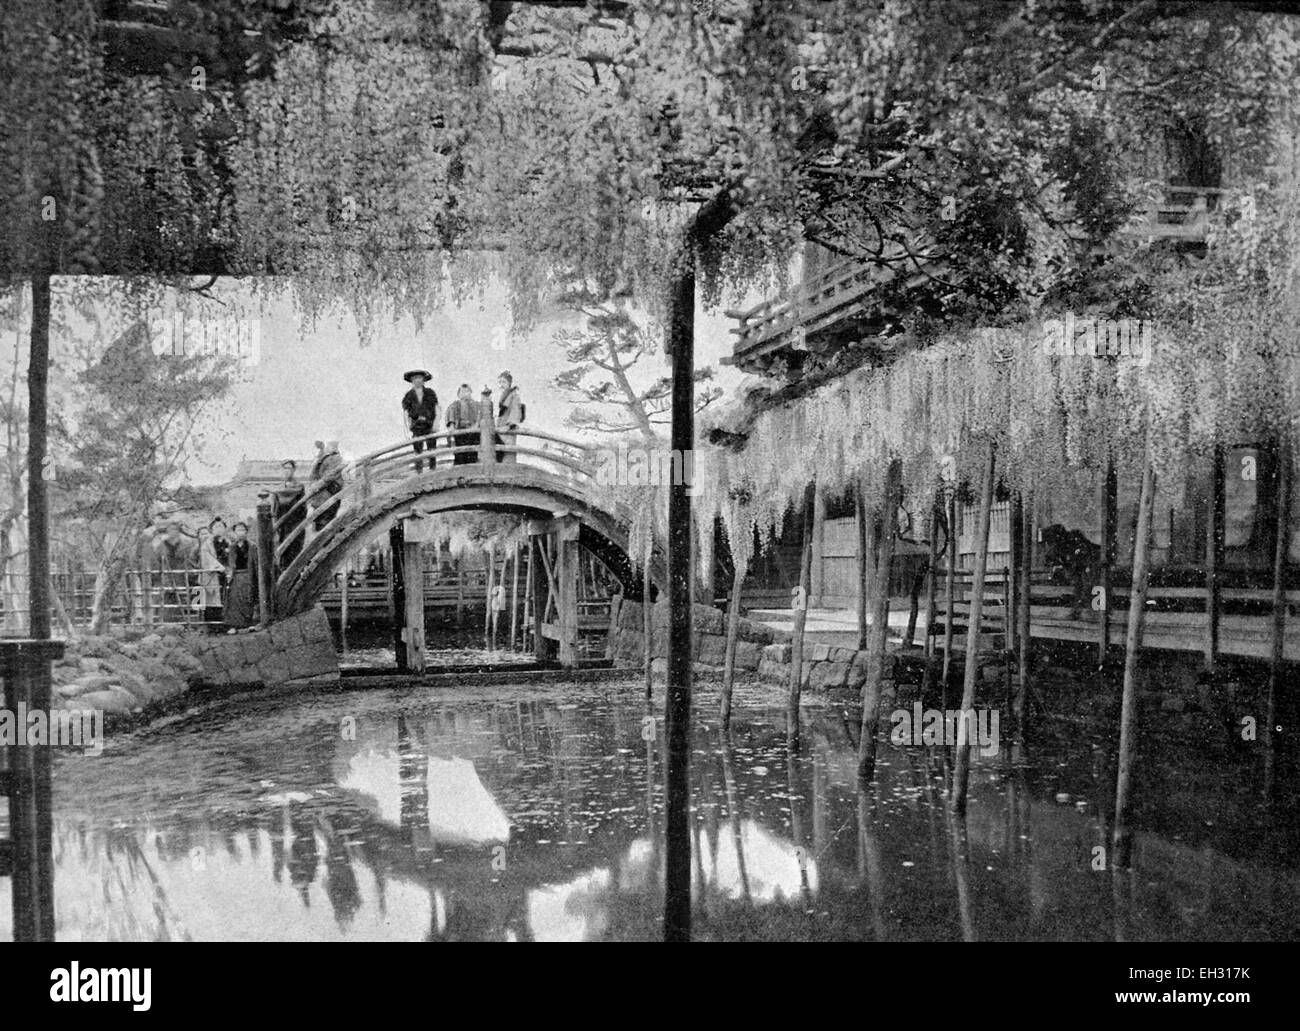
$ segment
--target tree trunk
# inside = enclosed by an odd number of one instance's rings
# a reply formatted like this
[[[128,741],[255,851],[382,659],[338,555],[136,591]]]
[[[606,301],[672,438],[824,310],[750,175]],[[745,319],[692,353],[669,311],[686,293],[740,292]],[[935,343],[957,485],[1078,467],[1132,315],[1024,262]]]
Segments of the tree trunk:
[[[897,511],[901,501],[902,479],[902,462],[894,458],[889,462],[879,516],[876,520],[874,573],[872,577],[872,619],[868,641],[867,675],[862,687],[861,696],[863,710],[859,746],[859,774],[868,777],[874,769],[879,721],[879,709],[884,677],[890,601],[889,589],[891,568],[896,536]]]
[[[792,616],[792,646],[787,701],[787,707],[796,713],[800,703],[802,681],[804,638],[809,600],[809,592],[813,545],[813,533],[815,522],[815,499],[817,490],[815,481],[805,489],[803,512],[799,590],[802,598],[796,600]]]
[[[1154,470],[1148,461],[1144,467],[1135,536],[1132,583],[1130,594],[1122,691],[1121,717],[1113,841],[1114,849],[1113,864],[1122,867],[1129,866],[1131,836],[1128,819],[1133,766],[1136,757],[1137,685],[1138,661],[1145,611],[1149,566],[1150,534],[1154,504],[1155,480]]]
[[[994,486],[995,458],[994,446],[991,442],[986,445],[986,455],[981,482],[981,489],[975,546],[976,550],[971,587],[962,700],[958,726],[970,730],[971,720],[965,715],[974,709],[980,631],[988,550],[988,544]],[[954,769],[953,810],[960,814],[965,812],[968,786],[970,745],[968,735],[959,734]]]
[[[729,600],[725,655],[720,707],[720,719],[724,730],[729,727],[731,712],[735,665],[735,657],[741,606],[741,593],[746,567],[740,562],[735,560],[731,596]]]
[[[46,473],[48,424],[48,381],[51,297],[49,272],[41,271],[32,276],[32,320],[28,383],[29,396],[28,429],[28,522],[29,632],[33,639],[50,639],[51,621],[48,500]]]
[[[1265,798],[1271,799],[1274,792],[1276,761],[1277,699],[1283,673],[1286,616],[1285,571],[1289,542],[1288,535],[1291,504],[1291,486],[1292,458],[1289,440],[1279,442],[1276,458],[1277,466],[1272,608],[1272,624],[1269,673],[1264,741],[1265,747]]]

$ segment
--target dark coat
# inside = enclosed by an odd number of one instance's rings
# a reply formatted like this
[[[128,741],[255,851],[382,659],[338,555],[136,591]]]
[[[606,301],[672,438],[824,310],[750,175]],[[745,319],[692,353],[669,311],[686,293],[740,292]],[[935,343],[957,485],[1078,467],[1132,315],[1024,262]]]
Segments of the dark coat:
[[[432,427],[436,421],[438,406],[436,393],[431,389],[426,387],[423,392],[423,397],[418,400],[414,389],[408,390],[402,400],[402,407],[410,423],[420,423]]]

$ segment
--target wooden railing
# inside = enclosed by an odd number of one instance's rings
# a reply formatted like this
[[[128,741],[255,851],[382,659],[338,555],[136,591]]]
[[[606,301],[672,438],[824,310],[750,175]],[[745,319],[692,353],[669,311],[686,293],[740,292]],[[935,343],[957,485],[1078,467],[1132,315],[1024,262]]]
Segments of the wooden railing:
[[[836,264],[802,283],[793,297],[766,301],[744,312],[730,314],[737,318],[739,326],[729,331],[737,336],[732,356],[723,359],[723,364],[739,364],[781,341],[795,350],[806,350],[808,337],[838,321],[872,292],[896,279],[901,271],[896,269],[881,269],[854,258]],[[927,274],[911,267],[903,270],[909,288],[927,279]],[[922,262],[921,268],[930,268],[929,264]]]
[[[869,295],[898,278],[899,270],[892,268],[882,269],[855,258],[840,262],[802,282],[791,297],[767,300],[745,311],[727,313],[739,323],[729,331],[736,336],[732,355],[723,359],[723,363],[743,366],[762,354],[783,347],[795,351],[806,350],[808,339],[843,318],[852,307],[862,308]],[[1197,242],[1205,240],[1209,212],[1216,210],[1227,191],[1207,187],[1165,186],[1163,196],[1118,230],[1117,237],[1143,240],[1170,239]],[[920,270],[914,265],[903,266],[909,288],[927,279],[926,271],[939,276],[937,264],[920,263]]]
[[[1101,611],[1094,609],[1093,583],[1086,580],[1080,585],[1056,581],[1048,570],[1034,570],[1030,578],[1031,637],[1096,643],[1101,629]],[[1148,586],[1143,646],[1193,652],[1202,650],[1205,636],[1208,590],[1203,586],[1158,586]],[[1220,653],[1264,659],[1268,656],[1272,588],[1220,588]],[[1009,569],[990,569],[984,580],[981,631],[992,638],[984,647],[1003,648],[1009,612],[1013,606]],[[1105,601],[1110,610],[1108,638],[1110,646],[1123,645],[1130,595],[1126,584],[1127,570],[1119,570],[1112,580],[1110,595]],[[960,635],[955,645],[963,648],[974,589],[969,569],[955,572],[956,590],[951,620]],[[1300,624],[1290,620],[1286,632],[1285,656],[1290,660],[1300,659]],[[947,617],[943,610],[944,571],[939,569],[935,631],[941,640]],[[1285,591],[1286,606],[1292,615],[1300,613],[1300,590]]]
[[[221,623],[220,568],[193,569],[129,569],[123,572],[108,602],[109,623],[116,626],[201,625]],[[76,571],[51,574],[51,624],[57,633],[70,627],[83,631],[93,623],[96,574],[92,571]],[[30,630],[28,579],[27,574],[10,572],[3,575],[0,593],[0,637],[24,637]]]

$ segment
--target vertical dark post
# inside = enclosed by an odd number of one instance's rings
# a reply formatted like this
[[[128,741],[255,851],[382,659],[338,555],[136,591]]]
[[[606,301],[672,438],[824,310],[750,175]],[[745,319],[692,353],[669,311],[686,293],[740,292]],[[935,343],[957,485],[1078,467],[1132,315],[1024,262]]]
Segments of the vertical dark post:
[[[389,566],[389,603],[396,663],[399,673],[408,671],[406,651],[405,619],[406,614],[404,554],[405,550],[404,524],[399,519],[389,530],[390,561]]]
[[[1117,783],[1113,836],[1114,854],[1111,865],[1128,867],[1131,840],[1128,817],[1132,772],[1137,750],[1137,670],[1146,600],[1149,565],[1150,540],[1155,488],[1154,470],[1148,458],[1144,464],[1135,543],[1126,640],[1125,663],[1123,677]]]
[[[1032,512],[1032,500],[1026,505],[1023,495],[1017,494],[1012,531],[1020,539],[1016,558],[1019,570],[1016,620],[1018,625],[1017,643],[1018,647],[1017,662],[1019,676],[1013,708],[1019,731],[1023,733],[1028,698],[1031,655],[1031,618],[1033,551]]]
[[[479,412],[479,427],[478,460],[481,465],[490,466],[496,462],[494,421],[490,390],[486,388],[481,392]]]
[[[1012,631],[1007,638],[1008,656],[1009,660],[1019,654],[1022,630],[1019,614],[1019,605],[1022,587],[1025,576],[1023,568],[1023,496],[1018,492],[1012,497],[1009,519],[1008,533],[1010,557],[1009,573],[1010,579],[1010,588],[1006,614],[1007,624]]]
[[[521,609],[520,644],[520,651],[528,651],[528,637],[531,631],[530,623],[533,613],[532,609],[536,604],[536,595],[533,548],[532,538],[528,536],[522,546],[526,556],[524,597]]]
[[[32,642],[11,652],[13,664],[5,669],[7,693],[11,682],[16,685],[18,697],[31,709],[50,710],[51,662],[62,653],[62,645],[51,645],[51,601],[47,483],[48,383],[51,289],[51,274],[43,268],[32,276],[32,325],[29,361],[28,525],[29,623]],[[13,895],[15,940],[52,941],[54,937],[51,762],[50,748],[24,746],[11,749],[16,760],[10,821],[14,837],[14,864]]]
[[[691,931],[691,849],[689,819],[689,740],[692,684],[692,593],[693,577],[691,497],[684,477],[674,477],[669,489],[668,562],[669,639],[666,700],[667,763],[666,786],[666,856],[664,934],[665,941],[689,941]],[[668,349],[672,364],[671,448],[677,455],[694,456],[694,327],[695,273],[693,248],[688,240],[672,288]]]
[[[533,606],[535,656],[540,662],[552,658],[552,647],[544,633],[544,625],[550,597],[549,579],[546,573],[547,566],[540,552],[547,547],[547,537],[543,535],[531,536],[531,545],[534,550],[534,556],[532,562],[535,590]]]
[[[651,598],[651,564],[653,544],[649,543],[647,547],[643,576],[643,628],[644,670],[644,687],[646,700],[652,698],[654,645],[654,614]]]
[[[803,506],[800,573],[798,592],[801,597],[796,598],[792,621],[792,641],[787,700],[787,706],[795,716],[792,721],[794,728],[793,732],[797,738],[797,714],[800,703],[803,671],[804,641],[808,607],[811,603],[810,582],[813,559],[817,486],[815,482],[806,485]]]
[[[942,707],[947,708],[948,689],[954,633],[953,621],[955,600],[955,579],[958,550],[956,513],[957,515],[956,490],[955,486],[948,490],[946,502],[947,506],[948,541],[945,576],[945,603],[944,650],[941,673]]]
[[[1011,665],[1012,659],[1016,652],[1015,633],[1017,629],[1013,600],[1013,577],[1011,568],[1004,565],[1002,573],[1003,586],[1002,599],[1003,621],[1005,634],[1004,647],[1002,651],[1004,688],[1004,703],[1005,711],[1011,711],[1013,702]]]
[[[869,514],[866,507],[864,492],[861,484],[855,484],[854,488],[857,547],[856,551],[858,596],[857,619],[858,634],[856,648],[860,651],[867,649],[869,593],[868,560],[870,546],[868,536],[868,522]]]
[[[456,579],[456,624],[458,630],[463,629],[465,605],[465,593],[464,589],[465,575],[460,559],[456,557],[453,561],[453,566]]]
[[[1207,507],[1205,554],[1206,584],[1206,623],[1204,645],[1203,668],[1208,673],[1216,673],[1218,660],[1221,606],[1222,571],[1224,552],[1225,473],[1225,453],[1222,445],[1216,445],[1213,453]]]
[[[939,498],[936,494],[931,507],[928,541],[926,601],[926,621],[924,633],[924,667],[921,694],[923,700],[932,686],[933,668],[935,646],[935,628],[937,604],[937,572],[939,551],[938,546],[938,531],[943,521]]]
[[[872,613],[868,646],[867,675],[861,688],[862,714],[859,744],[859,777],[869,777],[874,769],[879,723],[879,712],[885,672],[890,604],[890,576],[897,529],[897,512],[902,500],[902,462],[896,458],[889,462],[878,516],[875,521],[872,593]]]
[[[1289,540],[1289,515],[1291,508],[1292,453],[1289,439],[1282,439],[1276,451],[1276,482],[1271,642],[1264,742],[1265,746],[1265,798],[1272,798],[1275,780],[1276,758],[1275,753],[1277,725],[1277,700],[1283,671],[1286,615],[1285,574]]]
[[[270,497],[269,492],[260,492],[258,496],[256,521],[257,525],[257,586],[260,612],[259,625],[265,628],[272,620],[273,616],[275,573],[274,536]]]
[[[9,859],[11,881],[14,941],[54,941],[54,922],[52,836],[51,753],[50,746],[20,744],[9,747],[9,824],[12,837],[9,856],[0,851],[0,873]],[[0,641],[0,674],[4,688],[0,695],[8,712],[17,712],[21,703],[25,711],[49,711],[51,696],[50,664],[63,655],[64,643],[46,640]]]
[[[574,517],[566,517],[561,520],[557,534],[557,559],[555,567],[558,594],[557,603],[557,613],[560,630],[559,661],[564,668],[573,668],[577,666],[579,657],[579,625],[578,602],[580,569],[579,556],[579,525]]]
[[[728,608],[722,689],[720,703],[720,718],[723,729],[728,728],[731,714],[735,667],[735,659],[741,607],[741,593],[746,570],[744,564],[733,555],[733,579]]]
[[[971,728],[971,717],[966,716],[974,709],[982,610],[987,563],[990,522],[994,486],[995,454],[993,442],[986,443],[986,452],[981,481],[981,491],[975,542],[975,558],[971,584],[962,700],[959,727],[965,726],[968,734]],[[957,814],[963,814],[966,808],[969,768],[970,743],[968,735],[957,747],[954,767],[952,807]],[[959,732],[959,743],[963,738]]]
[[[1113,460],[1108,454],[1099,490],[1100,528],[1100,563],[1098,584],[1101,588],[1101,606],[1098,634],[1098,668],[1104,667],[1108,650],[1111,624],[1112,594],[1112,571],[1116,560],[1117,478]]]
[[[513,547],[510,555],[511,563],[511,592],[509,630],[509,650],[515,651],[518,627],[519,556],[519,548],[517,542]]]
[[[48,426],[48,378],[51,294],[49,273],[43,271],[32,275],[32,321],[28,381],[29,398],[27,483],[28,499],[28,553],[30,636],[36,640],[50,639],[51,633],[50,573],[47,482],[45,478]]]
[[[811,567],[810,580],[808,586],[808,607],[818,607],[822,605],[825,583],[825,563],[824,548],[826,505],[825,491],[819,489],[814,492],[813,520],[811,542]]]
[[[348,652],[347,636],[349,619],[349,596],[350,576],[347,562],[342,572],[340,603],[340,635],[341,651],[345,656]]]
[[[423,672],[426,665],[425,638],[424,578],[422,544],[420,539],[424,534],[418,531],[416,540],[404,540],[403,572],[405,584],[405,605],[404,634],[406,649],[406,666],[410,671]]]
[[[485,585],[485,615],[484,632],[485,650],[491,652],[495,646],[496,615],[493,605],[493,594],[495,573],[494,558],[494,549],[490,544],[485,553],[486,576]]]

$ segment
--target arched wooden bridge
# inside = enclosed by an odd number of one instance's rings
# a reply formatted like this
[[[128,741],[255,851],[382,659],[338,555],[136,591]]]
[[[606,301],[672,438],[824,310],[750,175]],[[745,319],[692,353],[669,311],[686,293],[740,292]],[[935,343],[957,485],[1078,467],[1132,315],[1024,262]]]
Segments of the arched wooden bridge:
[[[348,558],[368,540],[398,524],[444,512],[467,510],[510,512],[530,517],[529,531],[551,589],[563,610],[568,576],[575,560],[567,552],[580,546],[597,556],[622,584],[624,597],[641,597],[644,569],[628,555],[632,514],[615,489],[597,482],[597,465],[585,444],[527,427],[499,436],[485,402],[477,428],[403,439],[345,465],[332,489],[328,480],[311,484],[299,502],[272,517],[269,498],[259,508],[259,557],[274,575],[262,577],[271,619],[279,619],[310,609]],[[666,583],[666,565],[658,547],[650,559],[649,579],[659,589]],[[412,448],[418,440],[426,449],[417,455]]]

